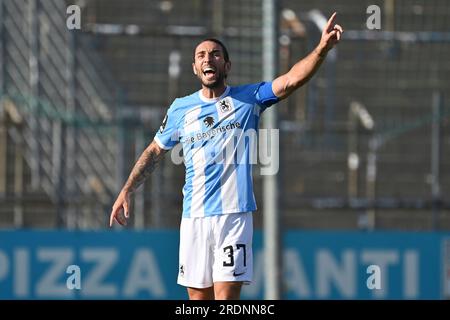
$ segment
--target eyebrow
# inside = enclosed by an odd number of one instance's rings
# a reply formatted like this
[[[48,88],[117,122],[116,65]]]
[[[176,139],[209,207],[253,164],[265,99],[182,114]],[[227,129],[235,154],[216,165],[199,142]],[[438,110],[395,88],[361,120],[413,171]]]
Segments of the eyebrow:
[[[221,52],[223,51],[219,49],[215,49],[210,52],[212,53]],[[203,51],[199,51],[195,54],[198,55],[206,52],[206,50],[201,50]]]

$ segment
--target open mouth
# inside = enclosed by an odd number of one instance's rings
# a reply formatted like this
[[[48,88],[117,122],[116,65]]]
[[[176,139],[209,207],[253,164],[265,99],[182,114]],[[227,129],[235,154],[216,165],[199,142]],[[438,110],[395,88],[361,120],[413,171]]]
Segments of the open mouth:
[[[210,66],[203,68],[203,74],[208,78],[209,78],[213,77],[216,73],[216,69],[212,67],[208,67]]]

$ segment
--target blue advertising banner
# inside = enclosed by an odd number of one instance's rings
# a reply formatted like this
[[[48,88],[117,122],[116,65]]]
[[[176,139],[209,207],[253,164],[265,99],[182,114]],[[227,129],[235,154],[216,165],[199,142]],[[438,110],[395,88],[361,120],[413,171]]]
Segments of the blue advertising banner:
[[[111,231],[89,232],[47,231],[0,231],[0,299],[187,299],[186,289],[176,284],[178,269],[178,230],[164,231]],[[435,233],[376,232],[370,233],[348,232],[317,232],[289,231],[284,233],[283,244],[283,299],[440,299],[448,297],[450,268],[449,234]],[[262,299],[264,287],[264,259],[262,247],[262,232],[256,232],[254,239],[254,280],[252,284],[243,288],[242,299]]]

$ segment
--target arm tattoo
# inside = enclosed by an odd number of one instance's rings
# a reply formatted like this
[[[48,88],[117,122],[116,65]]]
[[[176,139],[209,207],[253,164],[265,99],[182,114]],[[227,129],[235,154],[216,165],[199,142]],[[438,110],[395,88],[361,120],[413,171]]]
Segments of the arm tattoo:
[[[129,192],[133,192],[142,184],[155,168],[157,164],[162,158],[167,151],[162,149],[153,141],[144,151],[139,158],[131,172],[129,177],[124,187],[124,189],[128,190]]]

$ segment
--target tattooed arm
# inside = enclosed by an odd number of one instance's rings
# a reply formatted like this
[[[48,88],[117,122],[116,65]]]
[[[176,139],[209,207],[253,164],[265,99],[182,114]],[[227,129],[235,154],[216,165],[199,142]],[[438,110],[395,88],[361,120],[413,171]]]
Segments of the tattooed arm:
[[[151,173],[167,151],[159,147],[154,140],[144,151],[137,161],[133,169],[132,170],[128,179],[118,196],[113,206],[110,218],[110,225],[111,227],[115,219],[120,225],[126,225],[126,220],[129,216],[130,204],[131,203],[130,198],[131,194],[140,186]],[[124,214],[124,218],[122,214],[122,210]]]

